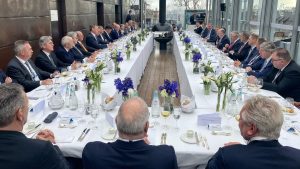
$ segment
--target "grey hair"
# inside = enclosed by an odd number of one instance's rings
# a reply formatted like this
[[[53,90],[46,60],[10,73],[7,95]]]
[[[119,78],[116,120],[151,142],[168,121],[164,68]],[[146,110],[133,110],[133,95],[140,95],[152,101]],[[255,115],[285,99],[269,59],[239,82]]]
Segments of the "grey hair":
[[[70,36],[64,36],[61,41],[61,45],[64,46],[70,42],[70,41],[74,41],[73,40]]]
[[[244,108],[241,113],[242,113],[242,119],[245,123],[252,124],[258,129],[257,137],[258,136],[266,137],[269,139],[278,139],[280,135],[281,128],[283,123],[283,114],[282,114],[280,105],[275,101],[264,96],[258,95],[253,97],[246,101]]]
[[[76,36],[77,38],[77,33],[73,31],[71,31],[67,33],[67,37],[68,36],[72,38],[74,38]]]
[[[23,87],[21,85],[14,83],[10,84],[4,84],[0,85],[0,127],[4,127],[12,123],[14,119],[15,115],[15,114],[18,110],[19,109],[23,107],[25,103],[25,99],[24,95],[25,95]]]
[[[50,42],[52,39],[52,37],[50,36],[41,36],[39,40],[39,45],[41,49],[42,49],[45,44]]]
[[[16,55],[19,55],[20,53],[24,48],[25,44],[30,43],[28,41],[22,40],[17,40],[14,44],[14,51]]]
[[[290,54],[288,50],[284,48],[278,48],[273,52],[276,52],[276,55],[277,57],[282,59],[286,61],[290,61],[291,59],[291,58]]]
[[[271,42],[264,42],[260,45],[260,49],[263,49],[264,51],[273,53],[276,48],[275,44]]]
[[[138,97],[134,97],[126,101],[121,105],[117,116],[116,117],[117,128],[119,132],[129,135],[137,135],[143,133],[145,124],[146,124],[149,118],[149,112],[148,107],[144,100]],[[131,103],[135,102],[134,106],[131,107],[133,108],[128,109],[128,104],[133,104]],[[128,118],[125,117],[130,111],[132,117]]]

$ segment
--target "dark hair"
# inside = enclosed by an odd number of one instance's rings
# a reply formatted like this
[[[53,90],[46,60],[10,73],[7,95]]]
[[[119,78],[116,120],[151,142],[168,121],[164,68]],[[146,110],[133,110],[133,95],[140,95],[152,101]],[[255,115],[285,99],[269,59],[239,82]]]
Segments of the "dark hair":
[[[104,27],[106,28],[104,29],[112,29],[112,27],[108,25]]]

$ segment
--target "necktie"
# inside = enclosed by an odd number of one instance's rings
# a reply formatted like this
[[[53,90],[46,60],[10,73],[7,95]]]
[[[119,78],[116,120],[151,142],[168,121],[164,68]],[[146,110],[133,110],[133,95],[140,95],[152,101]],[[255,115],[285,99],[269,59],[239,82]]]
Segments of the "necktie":
[[[234,42],[232,42],[228,48],[228,50],[231,50],[234,44]]]
[[[74,47],[79,54],[82,55],[83,55],[81,51],[75,46]]]
[[[248,65],[252,65],[260,56],[261,55],[258,55],[256,56],[252,59],[250,61],[248,64]]]
[[[245,60],[245,61],[249,60],[251,54],[254,48],[251,48]]]
[[[238,52],[239,55],[240,53],[245,46],[246,44],[245,42],[242,46],[242,48],[241,46]]]
[[[88,51],[84,45],[79,41],[78,41],[80,46],[82,47],[85,52],[89,52]]]
[[[53,66],[56,67],[56,66],[53,60],[49,54],[48,58]]]
[[[276,84],[276,80],[281,73],[281,70],[279,70],[272,81],[272,84]]]
[[[267,66],[268,62],[266,59],[265,61],[259,72],[262,72],[266,66]]]
[[[210,39],[211,30],[210,30],[206,38],[209,39]]]
[[[30,72],[31,76],[33,81],[39,81],[40,80],[35,71],[33,70],[28,61],[26,61],[25,64]]]

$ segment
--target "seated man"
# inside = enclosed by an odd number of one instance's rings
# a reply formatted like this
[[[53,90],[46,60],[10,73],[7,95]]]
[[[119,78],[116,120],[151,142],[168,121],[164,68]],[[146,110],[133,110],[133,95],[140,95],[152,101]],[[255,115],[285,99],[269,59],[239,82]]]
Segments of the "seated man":
[[[109,42],[113,42],[115,40],[111,37],[112,27],[110,26],[106,26],[104,31],[102,35],[103,35],[105,39]]]
[[[74,56],[70,51],[74,46],[74,43],[72,38],[68,36],[64,36],[61,41],[61,45],[56,49],[55,53],[59,59],[63,62],[69,64],[67,65],[76,64],[76,62],[82,62],[82,60],[76,60]]]
[[[52,80],[50,78],[54,77],[57,74],[51,74],[36,67],[30,59],[32,56],[33,52],[31,46],[28,41],[21,40],[17,40],[14,45],[15,57],[12,58],[8,64],[7,69],[7,75],[12,78],[15,82],[21,84],[24,88],[26,92],[28,92],[40,86],[41,85],[48,85],[52,84]]]
[[[258,51],[259,52],[256,47],[256,44],[259,37],[257,34],[252,33],[249,38],[248,43],[251,47],[248,52],[249,53],[245,53],[245,55],[240,55],[239,57],[241,58],[237,58],[238,60],[234,62],[234,66],[239,67],[237,66],[241,67],[245,67],[250,61],[253,58],[258,55]]]
[[[53,51],[54,51],[54,45],[52,41],[52,37],[50,36],[41,36],[39,40],[39,45],[41,49],[38,54],[35,60],[35,62],[36,66],[42,70],[47,71],[45,72],[53,73],[57,71],[61,71],[61,69],[68,69],[66,68],[70,65],[66,63],[65,63],[58,59],[56,55]]]
[[[251,70],[254,69],[259,69],[263,64],[265,60],[260,56],[260,47],[262,43],[266,42],[266,39],[264,38],[258,38],[257,42],[256,43],[256,47],[259,52],[258,52],[256,56],[255,56],[249,61],[247,65],[243,65],[243,68],[245,68],[247,72],[247,68],[248,70],[250,66]]]
[[[201,35],[202,31],[203,31],[203,27],[202,26],[203,22],[201,21],[196,21],[196,29],[194,29],[194,32],[200,35]]]
[[[223,47],[223,52],[228,53],[233,53],[238,52],[240,48],[243,44],[241,40],[239,38],[239,33],[236,31],[232,31],[230,34],[230,39],[231,37],[230,42],[231,40],[230,46],[229,44],[225,45],[224,49]]]
[[[226,34],[225,36],[225,30],[222,28],[218,30],[217,33],[218,37],[216,43],[216,47],[221,50],[225,47],[225,46],[230,44],[230,41],[228,37],[227,36]]]
[[[0,69],[0,84],[5,83],[7,84],[12,83],[12,79],[9,77],[7,77],[5,73]]]
[[[249,33],[244,32],[240,33],[240,40],[242,41],[242,45],[241,46],[236,53],[236,51],[230,51],[228,56],[232,59],[235,60],[243,61],[243,60],[247,54],[248,54],[250,49],[251,49],[251,47],[248,43],[249,37],[251,35],[247,34]]]
[[[210,159],[205,169],[253,169],[257,168],[266,169],[296,169],[300,168],[300,162],[298,159],[300,155],[300,150],[290,147],[281,145],[278,140],[283,122],[284,119],[281,110],[281,106],[275,101],[266,97],[259,95],[247,100],[240,113],[239,126],[241,134],[248,143],[244,145],[233,143],[226,144],[227,146],[220,148],[216,154]]]
[[[267,76],[271,71],[273,67],[271,60],[271,56],[274,51],[276,48],[276,46],[271,42],[265,42],[261,44],[259,52],[260,54],[260,56],[264,62],[262,62],[262,64],[259,62],[248,67],[246,67],[246,71],[249,76],[251,75],[256,77],[257,78],[263,78]]]
[[[217,39],[217,36],[215,28],[214,30],[211,23],[208,23],[206,27],[203,31],[201,35],[201,37],[206,39],[208,41],[206,42],[211,42],[215,43]]]
[[[28,138],[22,133],[23,127],[27,120],[28,108],[28,99],[21,85],[15,84],[5,84],[0,86],[0,156],[0,165],[2,169],[22,169],[26,168],[35,169],[67,169],[69,168],[62,154],[57,146],[53,146],[52,143],[55,143],[55,139],[53,133],[48,130],[44,130],[40,131],[37,135],[37,139],[32,139]]]
[[[272,55],[271,60],[274,68],[271,71],[265,78],[263,78],[264,82],[263,83],[263,89],[270,90],[276,92],[282,96],[283,97],[290,97],[294,98],[295,101],[300,101],[300,68],[298,64],[294,61],[291,58],[289,53],[286,49],[282,48],[277,48]],[[248,82],[253,83],[254,83],[256,79],[252,79]]]
[[[111,37],[114,41],[119,39],[120,36],[118,32],[119,32],[120,28],[120,27],[117,23],[113,23],[112,26],[112,30],[110,34]]]
[[[104,31],[104,30],[102,26],[98,26],[98,29],[99,33],[97,34],[99,34],[97,38],[98,38],[98,43],[101,44],[105,45],[109,45],[112,44],[108,41],[106,39],[103,35]]]
[[[96,49],[92,48],[91,48],[85,45],[83,41],[84,41],[84,36],[82,32],[80,31],[76,31],[78,40],[77,44],[75,44],[78,49],[80,49],[80,50],[83,54],[88,56],[89,54],[89,56],[93,54],[91,53],[95,51],[98,52]]]
[[[98,38],[98,37],[100,33],[100,31],[97,25],[91,25],[90,28],[90,33],[87,35],[86,40],[86,45],[90,47],[90,48],[94,48],[96,50],[103,49],[107,48],[107,44],[101,44]]]
[[[146,103],[140,98],[136,97],[126,101],[122,104],[116,117],[116,123],[119,135],[119,139],[113,143],[91,142],[86,145],[82,155],[83,165],[85,169],[92,169],[96,168],[107,169],[127,168],[134,169],[178,169],[175,153],[173,147],[165,145],[156,146],[148,145],[144,140],[147,135],[149,124],[149,111]]]

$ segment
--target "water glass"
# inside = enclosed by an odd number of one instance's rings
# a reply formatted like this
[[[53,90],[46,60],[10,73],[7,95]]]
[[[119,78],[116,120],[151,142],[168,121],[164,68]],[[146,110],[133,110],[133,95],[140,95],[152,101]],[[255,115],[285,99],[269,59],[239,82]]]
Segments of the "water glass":
[[[176,125],[175,130],[179,131],[177,130],[179,130],[178,121],[180,119],[181,113],[181,109],[179,108],[175,108],[173,113],[173,117],[176,121]]]

